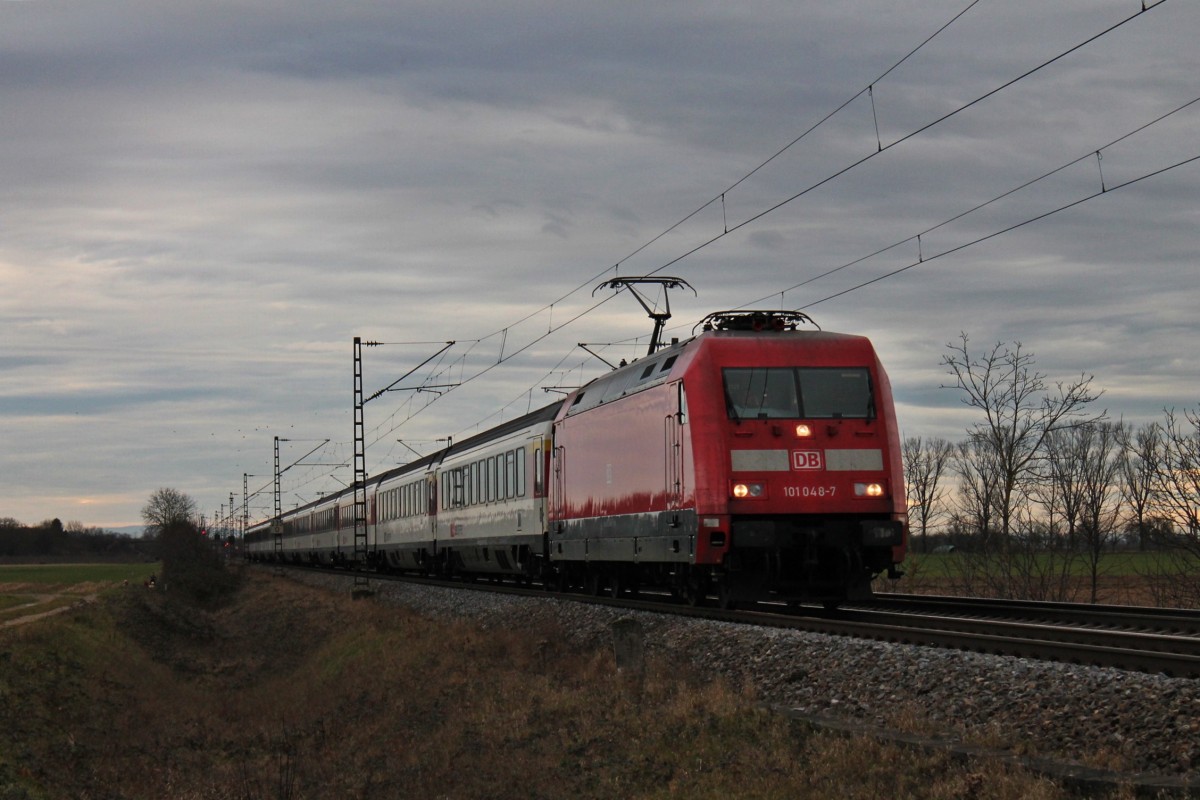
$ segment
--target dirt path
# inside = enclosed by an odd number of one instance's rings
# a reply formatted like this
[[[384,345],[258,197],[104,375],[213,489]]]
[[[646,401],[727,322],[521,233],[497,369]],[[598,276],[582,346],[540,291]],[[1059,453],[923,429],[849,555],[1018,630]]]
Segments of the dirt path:
[[[0,628],[9,628],[30,623],[63,613],[96,600],[97,594],[91,594],[83,596],[75,594],[33,594],[34,602],[16,609],[22,612],[19,616],[0,621]],[[45,605],[53,603],[64,598],[71,598],[74,602],[43,611],[37,610]]]

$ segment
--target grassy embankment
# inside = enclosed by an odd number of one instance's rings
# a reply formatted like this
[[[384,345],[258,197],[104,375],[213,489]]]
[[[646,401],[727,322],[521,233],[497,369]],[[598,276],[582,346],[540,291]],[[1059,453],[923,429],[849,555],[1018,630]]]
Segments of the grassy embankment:
[[[1065,793],[1043,780],[987,762],[962,764],[862,738],[818,734],[756,707],[753,687],[736,688],[694,677],[674,664],[651,662],[640,688],[615,672],[608,648],[591,652],[565,645],[557,630],[481,631],[471,624],[429,620],[405,611],[333,595],[257,572],[224,607],[203,610],[179,605],[138,585],[106,590],[98,602],[0,635],[0,798],[130,797],[211,798],[809,798],[846,797],[1058,798]]]

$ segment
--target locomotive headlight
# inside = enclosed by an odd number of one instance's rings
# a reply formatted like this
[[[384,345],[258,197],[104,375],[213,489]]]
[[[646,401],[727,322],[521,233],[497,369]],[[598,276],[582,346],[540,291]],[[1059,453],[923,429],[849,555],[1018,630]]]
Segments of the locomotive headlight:
[[[800,423],[796,426],[795,431],[797,438],[811,438],[812,434],[812,428],[807,424]]]
[[[884,493],[882,485],[877,483],[857,483],[854,485],[855,495],[861,497],[882,497]]]
[[[733,497],[739,499],[759,499],[765,497],[765,484],[752,482],[750,483],[738,483],[733,485],[732,490]]]

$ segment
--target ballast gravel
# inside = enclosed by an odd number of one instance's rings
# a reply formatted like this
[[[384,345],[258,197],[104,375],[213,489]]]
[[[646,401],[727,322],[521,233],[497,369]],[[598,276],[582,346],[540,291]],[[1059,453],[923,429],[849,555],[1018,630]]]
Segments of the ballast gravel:
[[[579,647],[611,647],[613,622],[633,617],[642,626],[647,656],[682,661],[703,675],[721,676],[737,685],[752,684],[761,702],[808,716],[840,720],[1117,772],[1197,777],[1200,767],[1200,682],[1103,668],[1062,664],[693,619],[592,605],[554,597],[529,597],[375,580],[370,584],[377,600],[407,607],[427,616],[476,620],[483,628],[536,629],[550,624],[566,632]],[[350,577],[302,572],[296,579],[334,589],[348,589]]]

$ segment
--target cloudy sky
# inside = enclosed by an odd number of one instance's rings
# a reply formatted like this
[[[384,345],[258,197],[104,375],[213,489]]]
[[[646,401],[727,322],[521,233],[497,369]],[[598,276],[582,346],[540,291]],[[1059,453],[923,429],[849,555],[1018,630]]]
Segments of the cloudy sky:
[[[455,341],[409,379],[366,405],[367,467],[373,473],[556,396],[544,388],[577,385],[606,369],[579,341],[613,361],[642,354],[650,323],[631,297],[593,290],[605,278],[653,273],[683,277],[698,291],[672,295],[672,335],[684,337],[709,310],[752,305],[806,309],[824,328],[871,335],[892,376],[904,434],[960,437],[968,420],[940,362],[963,331],[975,348],[1019,340],[1051,382],[1092,374],[1111,416],[1142,422],[1197,403],[1199,163],[1200,123],[1200,2],[1167,0],[1140,14],[1142,0],[889,0],[608,3],[540,0],[336,3],[284,0],[0,0],[0,517],[117,526],[137,524],[144,500],[160,485],[187,491],[210,516],[230,500],[271,483],[274,436],[281,436],[286,506],[349,482],[352,455],[352,337],[387,343],[364,349],[365,391],[380,390]],[[251,502],[253,518],[269,513],[266,491]]]

